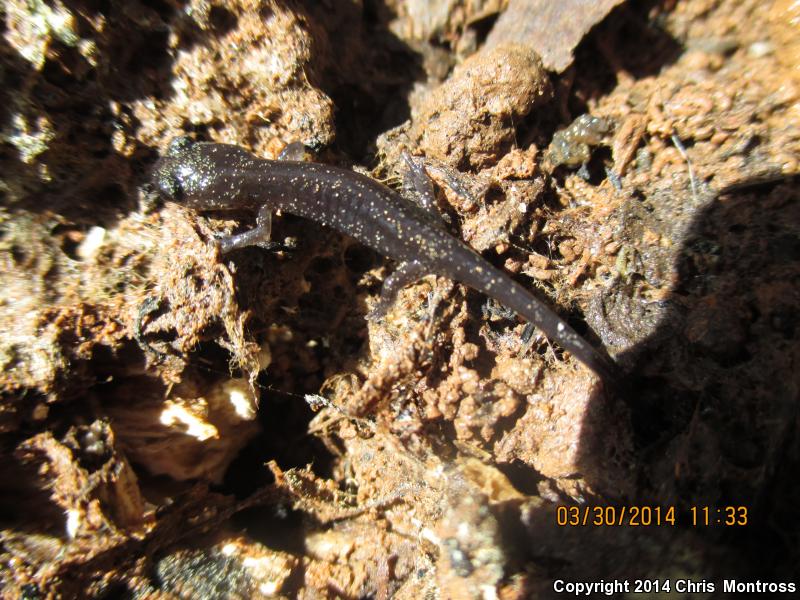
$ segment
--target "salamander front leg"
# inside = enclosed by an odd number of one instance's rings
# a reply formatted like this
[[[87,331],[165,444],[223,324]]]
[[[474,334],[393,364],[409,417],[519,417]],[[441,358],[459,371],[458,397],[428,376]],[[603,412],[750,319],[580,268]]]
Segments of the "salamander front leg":
[[[381,292],[380,298],[367,316],[367,319],[373,321],[383,318],[395,300],[400,290],[407,285],[417,281],[431,272],[420,261],[401,262],[394,272],[388,276],[384,282]]]
[[[424,158],[410,156],[409,152],[403,152],[402,157],[406,164],[406,168],[403,174],[403,185],[406,195],[432,217],[433,221],[439,224],[444,224],[446,216],[439,211],[436,201],[433,184],[427,172]]]
[[[255,245],[268,249],[273,249],[282,245],[271,241],[271,228],[272,218],[271,211],[264,205],[258,212],[256,220],[256,227],[247,231],[229,236],[223,237],[217,240],[221,254],[225,254],[233,250]]]

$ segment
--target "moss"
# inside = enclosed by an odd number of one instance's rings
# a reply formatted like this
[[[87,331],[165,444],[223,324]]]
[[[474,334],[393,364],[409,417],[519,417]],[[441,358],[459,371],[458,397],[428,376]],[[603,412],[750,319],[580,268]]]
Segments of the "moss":
[[[48,119],[44,117],[38,118],[33,126],[24,115],[18,113],[12,116],[10,127],[0,134],[0,139],[14,146],[18,151],[20,160],[27,164],[33,164],[37,156],[47,150],[49,142],[54,138],[55,134]]]
[[[40,0],[10,0],[6,5],[10,30],[6,36],[11,45],[38,70],[42,67],[45,61],[48,47],[53,39],[57,40],[69,46],[76,46],[80,40],[76,30],[76,21],[74,15],[60,2],[54,2],[51,6]]]

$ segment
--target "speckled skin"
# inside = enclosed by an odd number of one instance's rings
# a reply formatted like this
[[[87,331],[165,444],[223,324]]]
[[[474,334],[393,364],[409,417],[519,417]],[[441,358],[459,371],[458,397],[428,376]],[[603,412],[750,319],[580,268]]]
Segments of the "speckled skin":
[[[281,211],[311,219],[348,235],[401,264],[393,281],[395,289],[426,274],[436,274],[457,280],[497,300],[530,321],[596,373],[611,380],[616,372],[615,365],[601,356],[566,323],[524,288],[447,232],[439,220],[427,211],[370,178],[348,170],[315,163],[259,159],[237,146],[193,141],[187,138],[178,138],[172,142],[166,154],[154,166],[153,181],[163,197],[198,210],[228,210]]]

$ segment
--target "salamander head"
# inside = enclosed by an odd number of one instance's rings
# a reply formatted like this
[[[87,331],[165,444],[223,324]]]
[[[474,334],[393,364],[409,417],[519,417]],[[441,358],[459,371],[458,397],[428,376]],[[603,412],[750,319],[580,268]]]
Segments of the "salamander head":
[[[152,176],[154,186],[166,200],[177,202],[198,210],[235,208],[242,203],[242,188],[248,181],[251,173],[258,170],[259,161],[243,149],[233,145],[207,142],[198,142],[188,137],[177,137],[170,143],[166,152],[155,164]]]
[[[208,168],[204,169],[197,143],[193,139],[184,136],[173,139],[170,143],[166,152],[155,164],[152,174],[152,180],[155,187],[163,198],[167,200],[191,205],[191,198],[201,191],[208,173],[204,173]]]

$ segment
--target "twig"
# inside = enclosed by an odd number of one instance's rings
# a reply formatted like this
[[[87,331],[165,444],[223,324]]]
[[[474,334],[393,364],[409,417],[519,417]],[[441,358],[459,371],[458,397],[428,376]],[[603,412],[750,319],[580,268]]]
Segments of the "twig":
[[[674,132],[671,136],[671,140],[680,154],[686,162],[690,180],[690,185],[694,202],[697,203],[697,186],[692,165],[685,147]]]

